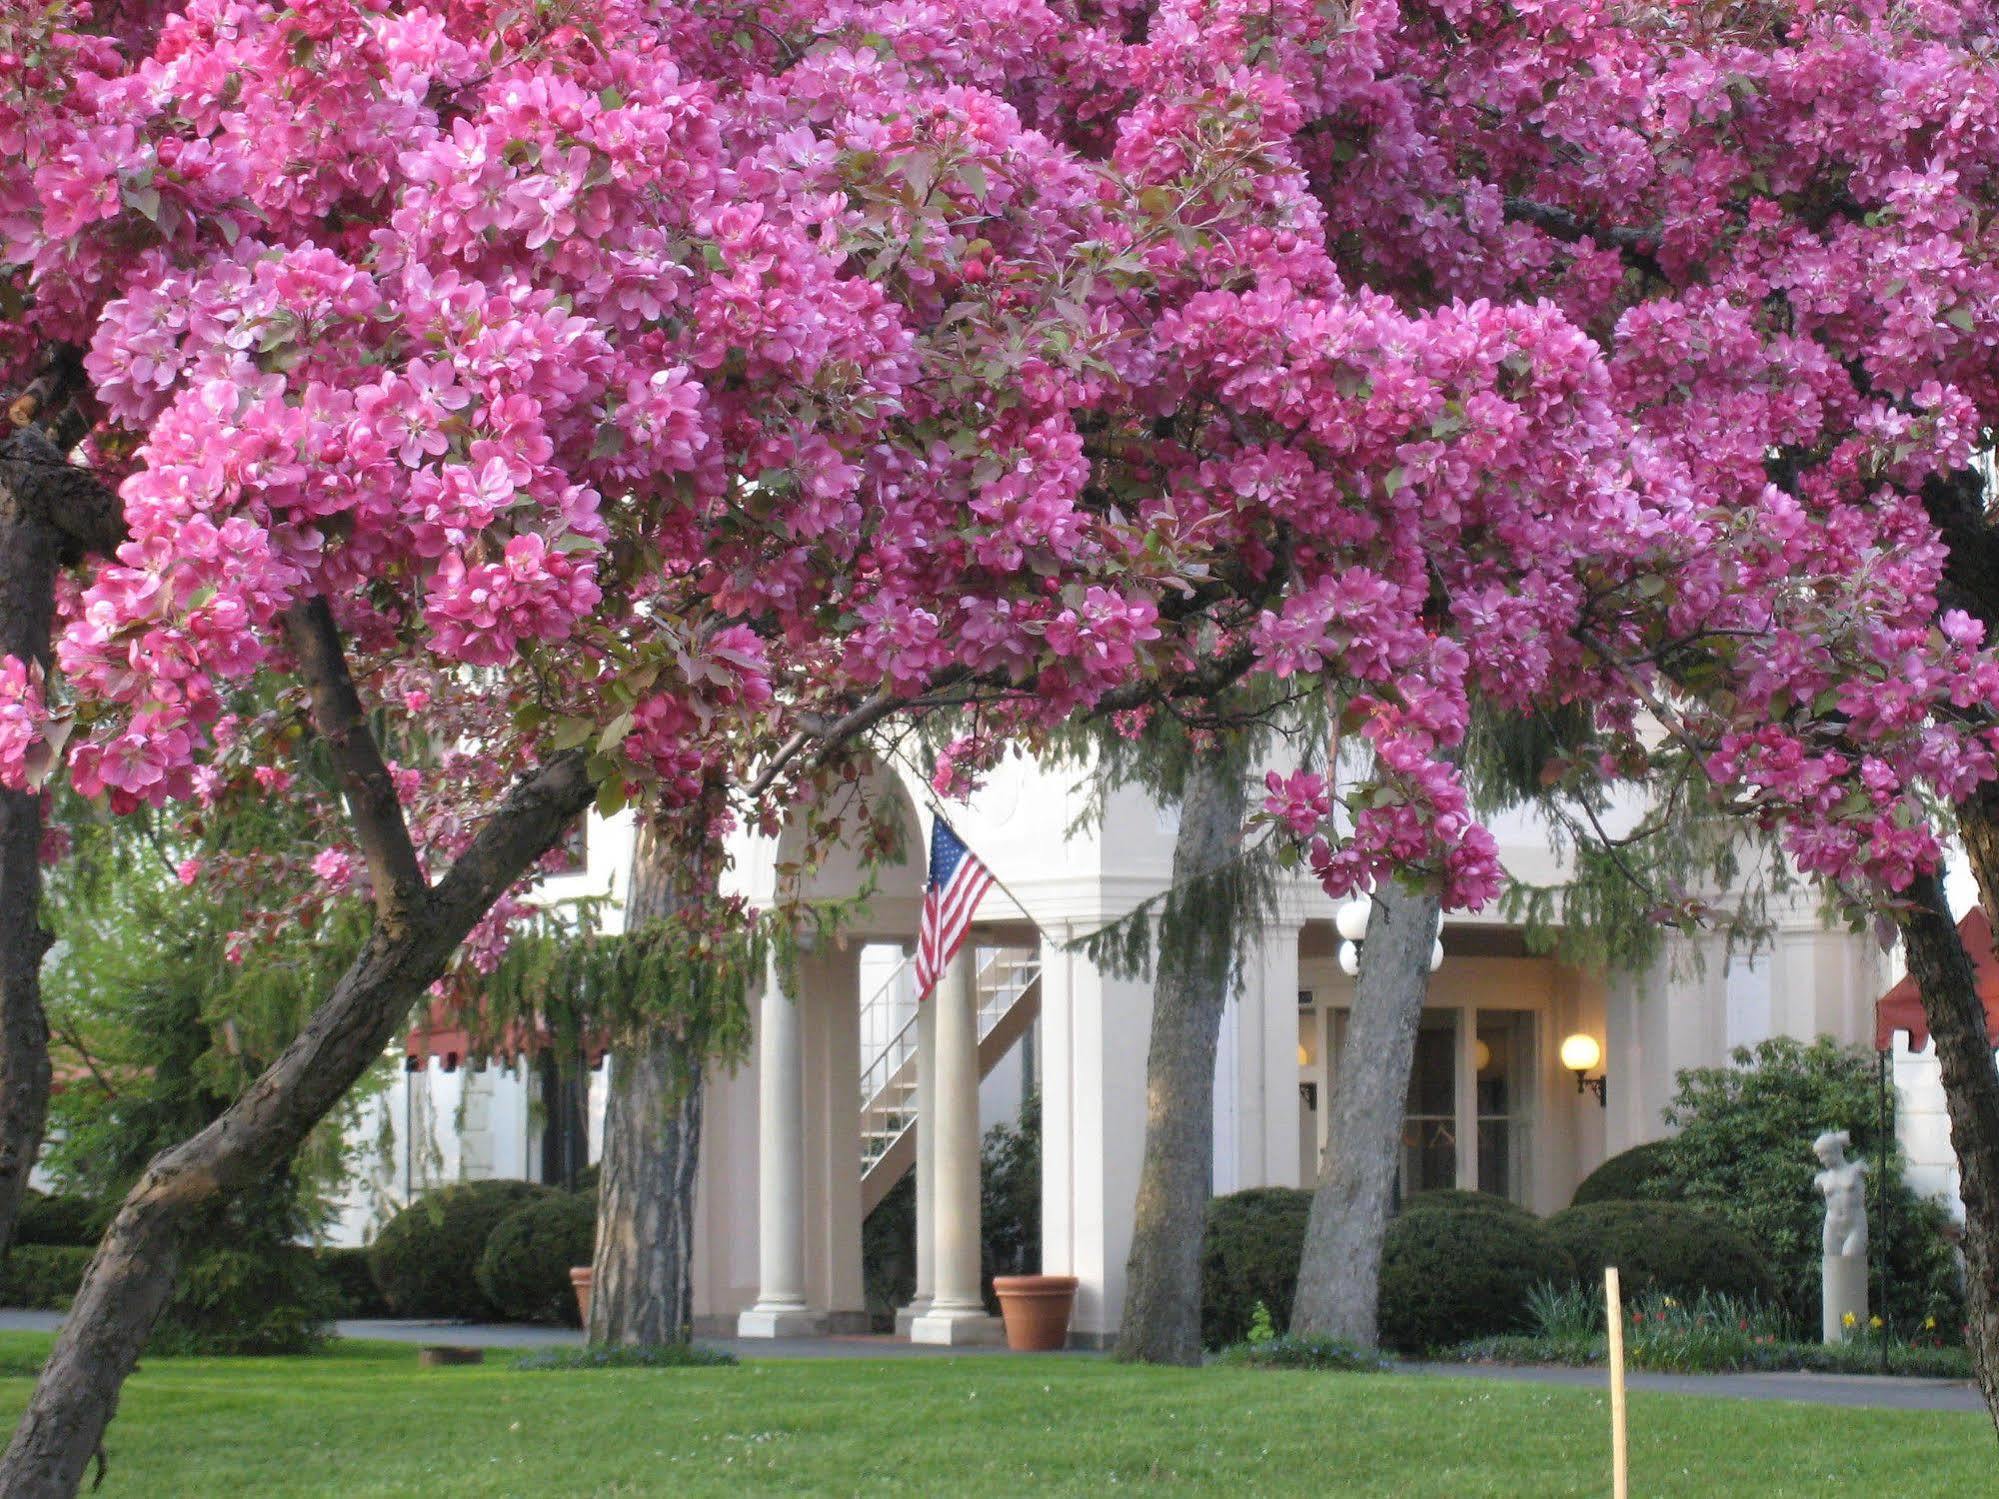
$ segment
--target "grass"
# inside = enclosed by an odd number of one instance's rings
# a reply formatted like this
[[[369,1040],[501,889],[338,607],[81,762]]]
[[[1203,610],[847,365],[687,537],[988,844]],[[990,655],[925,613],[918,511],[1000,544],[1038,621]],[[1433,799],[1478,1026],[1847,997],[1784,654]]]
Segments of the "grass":
[[[503,1358],[482,1366],[419,1371],[413,1346],[342,1342],[312,1358],[253,1360],[149,1359],[130,1383],[108,1441],[106,1496],[513,1496],[1104,1493],[1128,1488],[1191,1494],[1481,1496],[1600,1495],[1608,1490],[1605,1396],[1590,1390],[1418,1376],[1129,1368],[1094,1360],[1022,1357],[749,1361],[738,1367],[519,1373]],[[1909,1494],[1982,1492],[1990,1477],[1992,1430],[1981,1415],[1853,1410],[1633,1393],[1631,1401],[1633,1492],[1651,1496]],[[0,1396],[10,1422],[30,1389],[21,1374],[48,1339],[0,1334]]]

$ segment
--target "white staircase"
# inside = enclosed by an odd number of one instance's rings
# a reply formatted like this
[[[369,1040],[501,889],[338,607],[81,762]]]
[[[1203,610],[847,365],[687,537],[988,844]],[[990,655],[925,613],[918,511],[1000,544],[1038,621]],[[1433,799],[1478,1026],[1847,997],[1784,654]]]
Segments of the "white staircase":
[[[918,1017],[914,1008],[897,1023],[896,1019],[913,959],[909,957],[863,1002],[860,1023],[862,1037],[889,1033],[862,1068],[860,1123],[863,1215],[871,1210],[912,1166],[918,1121],[916,1062]],[[1012,1047],[1038,1014],[1040,967],[1038,949],[1030,947],[979,947],[974,954],[978,999],[979,1072],[982,1079]]]

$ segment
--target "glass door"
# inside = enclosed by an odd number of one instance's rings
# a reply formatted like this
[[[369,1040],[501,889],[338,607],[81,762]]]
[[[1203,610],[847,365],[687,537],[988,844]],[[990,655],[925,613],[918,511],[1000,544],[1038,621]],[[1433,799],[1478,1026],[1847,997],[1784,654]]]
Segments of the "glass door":
[[[1402,1198],[1416,1192],[1454,1187],[1458,1184],[1459,1120],[1457,1095],[1459,1011],[1425,1011],[1420,1022],[1406,1100],[1397,1195],[1398,1208]]]

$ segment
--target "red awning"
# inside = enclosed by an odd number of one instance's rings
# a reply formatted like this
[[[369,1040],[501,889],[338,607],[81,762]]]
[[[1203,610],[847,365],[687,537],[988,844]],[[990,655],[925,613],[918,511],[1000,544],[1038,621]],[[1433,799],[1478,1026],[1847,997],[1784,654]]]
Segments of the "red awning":
[[[519,1057],[536,1055],[552,1047],[555,1038],[544,1028],[513,1022],[504,1027],[496,1043],[479,1047],[464,1022],[461,1005],[454,1001],[432,1001],[423,1023],[409,1033],[405,1042],[406,1070],[421,1071],[434,1059],[446,1073],[467,1062],[497,1059],[510,1062]],[[593,1069],[601,1065],[608,1048],[602,1038],[586,1038],[583,1060]]]
[[[1974,964],[1977,991],[1985,1009],[1989,1034],[1999,1039],[1999,956],[1995,956],[1992,930],[1982,907],[1975,906],[1958,924],[1959,933]],[[1929,1043],[1929,1033],[1918,986],[1912,976],[1906,976],[1876,1002],[1876,1050],[1891,1050],[1894,1031],[1908,1031],[1910,1050],[1920,1050]]]

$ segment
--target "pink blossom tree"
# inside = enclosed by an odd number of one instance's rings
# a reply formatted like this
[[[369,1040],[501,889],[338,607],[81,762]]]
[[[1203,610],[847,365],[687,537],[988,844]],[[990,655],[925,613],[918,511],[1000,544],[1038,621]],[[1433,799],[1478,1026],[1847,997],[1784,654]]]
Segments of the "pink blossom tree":
[[[1676,668],[1687,641],[1739,640],[1730,672],[1891,668],[1922,718],[1988,667],[1973,633],[1926,634],[1940,546],[1876,566],[1882,546],[1933,537],[1910,506],[1715,488],[1722,443],[1647,417],[1613,316],[1627,254],[1666,255],[1652,236],[1578,228],[1587,202],[1556,195],[1558,150],[1509,225],[1507,111],[1532,113],[1508,22],[1460,63],[1475,8],[1366,5],[775,4],[331,0],[67,0],[0,15],[0,384],[122,500],[125,537],[111,558],[57,589],[54,650],[27,641],[0,675],[0,779],[25,794],[58,758],[78,788],[124,810],[251,795],[308,734],[340,770],[347,807],[320,874],[373,902],[371,935],[303,1035],[215,1126],[157,1159],[111,1226],[0,1472],[0,1493],[71,1493],[106,1428],[195,1206],[281,1161],[472,938],[474,958],[500,944],[525,879],[583,807],[639,804],[703,866],[717,827],[814,798],[861,736],[893,715],[979,702],[982,724],[945,758],[949,777],[1080,711],[1149,710],[1260,669],[1336,695],[1379,767],[1360,788],[1295,776],[1269,797],[1331,893],[1413,870],[1456,905],[1489,898],[1500,872],[1448,760],[1476,694],[1513,706],[1596,700],[1606,729],[1629,730],[1648,701],[1750,713]],[[1981,729],[1861,723],[1889,775],[1828,771],[1876,829],[1924,785],[1990,774]],[[1815,870],[1889,879],[1936,856],[1875,833]],[[290,732],[230,720],[232,688],[259,677],[291,707]],[[1849,814],[1794,795],[1769,807],[1810,839]],[[1617,54],[1665,75],[1685,48],[1657,37]],[[1597,151],[1625,139],[1607,84]]]

